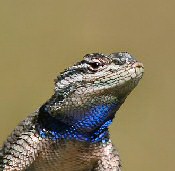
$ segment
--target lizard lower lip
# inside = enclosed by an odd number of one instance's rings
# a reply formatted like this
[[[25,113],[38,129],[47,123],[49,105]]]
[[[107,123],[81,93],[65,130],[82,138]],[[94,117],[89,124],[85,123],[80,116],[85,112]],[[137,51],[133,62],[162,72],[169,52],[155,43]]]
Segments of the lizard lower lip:
[[[143,64],[139,62],[136,62],[131,66],[135,68],[136,67],[140,68],[144,68]]]

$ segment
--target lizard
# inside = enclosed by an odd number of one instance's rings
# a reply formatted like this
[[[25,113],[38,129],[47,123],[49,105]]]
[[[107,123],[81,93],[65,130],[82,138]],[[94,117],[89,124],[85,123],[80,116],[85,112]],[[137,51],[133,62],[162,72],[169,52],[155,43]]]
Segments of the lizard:
[[[116,113],[132,90],[136,87],[144,72],[143,64],[139,62],[127,52],[119,52],[106,55],[99,53],[94,53],[85,55],[83,60],[68,68],[59,74],[55,80],[55,87],[53,95],[40,107],[36,111],[30,115],[18,125],[4,143],[0,151],[0,170],[5,171],[78,171],[121,171],[121,163],[119,155],[110,138],[109,130],[108,129],[114,118]]]

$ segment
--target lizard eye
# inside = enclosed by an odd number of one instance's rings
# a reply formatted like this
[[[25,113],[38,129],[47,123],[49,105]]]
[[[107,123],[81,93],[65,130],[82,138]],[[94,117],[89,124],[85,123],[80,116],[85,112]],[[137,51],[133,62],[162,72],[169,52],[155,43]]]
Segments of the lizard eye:
[[[101,63],[97,62],[92,62],[87,64],[89,64],[89,70],[93,71],[97,71],[99,68],[103,66]]]

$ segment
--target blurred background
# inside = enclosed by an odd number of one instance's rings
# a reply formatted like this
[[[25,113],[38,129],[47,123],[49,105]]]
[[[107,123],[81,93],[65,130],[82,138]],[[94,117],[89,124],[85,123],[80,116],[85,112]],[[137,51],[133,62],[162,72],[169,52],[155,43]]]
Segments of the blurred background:
[[[95,52],[109,53],[121,51],[127,51],[136,57],[140,61],[144,63],[145,69],[145,74],[141,82],[128,98],[118,113],[116,118],[111,128],[111,133],[114,144],[118,147],[121,157],[123,165],[123,171],[174,171],[175,155],[175,116],[173,104],[175,100],[175,92],[174,88],[175,80],[175,55],[174,51],[175,47],[175,1],[171,0],[167,1],[154,0],[148,1],[132,0],[90,0],[86,1],[78,0],[69,1],[49,0],[32,0],[28,1],[20,0],[15,1],[9,0],[0,1],[0,111],[0,141],[1,145],[6,138],[18,123],[22,120],[30,113],[34,111],[52,95],[54,86],[53,80],[59,72],[71,65],[82,59],[85,54]]]

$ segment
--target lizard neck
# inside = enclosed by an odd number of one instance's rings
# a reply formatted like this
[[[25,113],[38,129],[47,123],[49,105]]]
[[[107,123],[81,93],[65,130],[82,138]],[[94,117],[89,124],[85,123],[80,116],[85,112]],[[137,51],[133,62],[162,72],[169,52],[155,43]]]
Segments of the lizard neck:
[[[111,105],[98,105],[87,112],[89,112],[89,115],[83,119],[83,120],[70,124],[65,123],[57,118],[53,117],[46,105],[43,105],[39,110],[38,120],[38,124],[37,128],[39,133],[42,138],[48,138],[54,140],[64,139],[71,140],[75,140],[85,142],[97,143],[98,142],[105,142],[109,140],[109,135],[108,128],[110,124],[111,124],[115,114],[116,110],[118,110],[120,106],[119,104],[113,104]],[[91,127],[91,124],[95,124],[99,125],[97,126],[93,129],[89,131],[89,127]],[[95,118],[93,117],[90,116],[95,116]],[[92,123],[92,122],[96,122],[97,123]],[[92,112],[97,112],[95,113]]]

